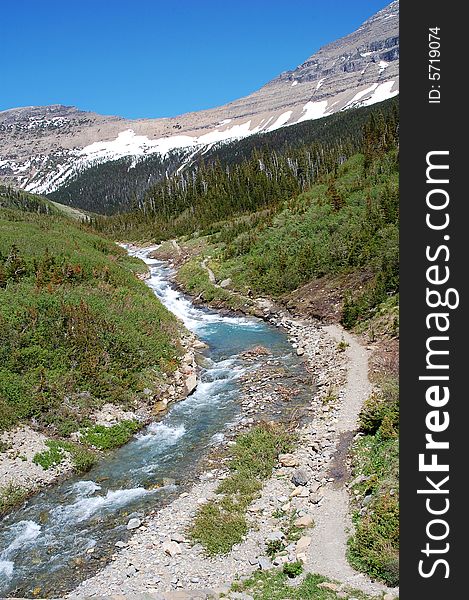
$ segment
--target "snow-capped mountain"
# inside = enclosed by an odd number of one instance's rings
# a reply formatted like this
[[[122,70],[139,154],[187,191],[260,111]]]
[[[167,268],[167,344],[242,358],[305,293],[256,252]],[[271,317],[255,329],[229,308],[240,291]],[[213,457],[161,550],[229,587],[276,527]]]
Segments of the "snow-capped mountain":
[[[185,114],[175,118],[128,120],[118,117],[104,116],[61,105],[16,108],[0,112],[0,178],[30,191],[46,194],[57,190],[72,177],[92,166],[124,157],[135,157],[135,161],[157,154],[163,157],[173,150],[180,149],[180,166],[196,152],[220,142],[236,139],[317,118],[354,107],[370,105],[397,95],[399,88],[399,2],[395,1],[369,19],[353,33],[325,46],[292,71],[283,73],[252,94],[218,108]]]

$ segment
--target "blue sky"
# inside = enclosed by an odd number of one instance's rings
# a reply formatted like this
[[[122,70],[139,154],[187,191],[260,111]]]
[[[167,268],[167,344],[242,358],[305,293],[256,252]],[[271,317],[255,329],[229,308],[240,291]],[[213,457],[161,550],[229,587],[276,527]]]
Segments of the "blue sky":
[[[0,36],[0,110],[20,106],[62,103],[104,114],[114,114],[130,118],[170,116],[223,104],[254,91],[281,72],[296,67],[323,45],[352,31],[375,12],[387,4],[385,0],[76,0],[1,0],[2,26]]]

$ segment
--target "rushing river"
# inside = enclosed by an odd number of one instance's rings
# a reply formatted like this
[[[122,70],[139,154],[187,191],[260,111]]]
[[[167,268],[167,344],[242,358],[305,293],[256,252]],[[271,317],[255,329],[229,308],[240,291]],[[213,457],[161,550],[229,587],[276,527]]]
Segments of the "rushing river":
[[[223,432],[240,418],[241,378],[247,369],[254,369],[255,365],[244,360],[241,353],[259,344],[269,349],[273,357],[279,358],[290,373],[301,370],[300,360],[293,355],[284,333],[258,319],[224,315],[196,307],[171,284],[171,270],[163,263],[149,259],[147,250],[132,252],[149,264],[151,276],[146,283],[166,307],[182,320],[187,327],[209,346],[196,391],[186,399],[173,405],[160,421],[151,424],[126,445],[110,454],[83,477],[73,477],[64,482],[46,489],[29,500],[24,506],[8,515],[0,524],[0,596],[52,596],[71,589],[102,566],[116,549],[116,542],[128,539],[127,523],[132,516],[141,516],[171,500],[188,486],[199,462],[212,446],[223,439]]]

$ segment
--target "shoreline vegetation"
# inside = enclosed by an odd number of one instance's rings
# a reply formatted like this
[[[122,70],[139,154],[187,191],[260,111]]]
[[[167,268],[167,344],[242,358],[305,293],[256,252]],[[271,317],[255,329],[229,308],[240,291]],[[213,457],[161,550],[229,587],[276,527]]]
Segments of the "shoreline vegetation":
[[[41,198],[1,188],[0,227],[2,231],[0,246],[0,328],[1,332],[0,407],[0,509],[3,514],[45,485],[49,485],[74,472],[86,472],[106,452],[127,442],[135,432],[156,417],[171,402],[184,396],[187,391],[185,382],[195,371],[193,343],[195,339],[157,299],[143,281],[147,270],[143,262],[131,257],[117,245],[90,231],[88,227],[65,217]]]

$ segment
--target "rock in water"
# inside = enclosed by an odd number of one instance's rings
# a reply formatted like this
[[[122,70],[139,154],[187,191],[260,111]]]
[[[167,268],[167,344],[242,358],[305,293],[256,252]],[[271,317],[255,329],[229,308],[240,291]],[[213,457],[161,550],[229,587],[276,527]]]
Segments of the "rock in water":
[[[193,373],[190,373],[185,382],[185,387],[187,395],[190,395],[196,389],[197,385],[197,377],[195,372],[191,372]]]

